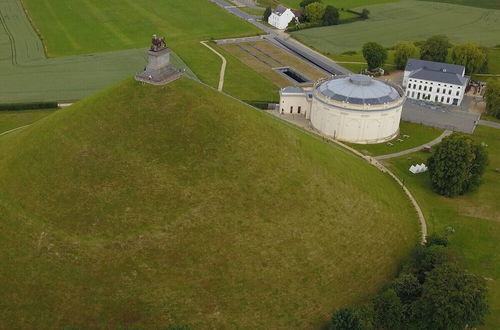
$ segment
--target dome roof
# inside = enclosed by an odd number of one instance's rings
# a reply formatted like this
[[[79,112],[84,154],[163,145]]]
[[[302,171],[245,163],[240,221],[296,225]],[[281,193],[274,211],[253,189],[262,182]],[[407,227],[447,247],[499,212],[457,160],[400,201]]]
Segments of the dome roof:
[[[377,105],[387,103],[395,102],[403,97],[397,89],[391,85],[382,81],[370,77],[365,75],[356,74],[354,75],[334,78],[323,82],[318,85],[317,88],[320,93],[330,99],[337,101],[360,105]]]

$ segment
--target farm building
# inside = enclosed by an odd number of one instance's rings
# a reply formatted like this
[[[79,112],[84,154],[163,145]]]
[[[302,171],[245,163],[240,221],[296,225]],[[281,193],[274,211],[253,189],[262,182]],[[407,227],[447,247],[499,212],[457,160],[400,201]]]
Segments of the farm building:
[[[300,114],[309,119],[313,127],[321,133],[343,141],[364,144],[378,143],[390,140],[398,134],[402,108],[405,98],[403,91],[397,86],[363,75],[353,75],[349,76],[337,76],[318,81],[312,88],[286,87],[280,90],[280,114]]]
[[[406,96],[413,99],[424,100],[457,106],[461,104],[469,79],[465,74],[465,66],[436,62],[413,59],[409,59],[404,72],[403,87],[406,87]]]
[[[268,23],[273,26],[279,29],[286,29],[289,23],[295,18],[295,14],[292,11],[292,10],[281,5],[278,5],[272,12],[268,19]]]

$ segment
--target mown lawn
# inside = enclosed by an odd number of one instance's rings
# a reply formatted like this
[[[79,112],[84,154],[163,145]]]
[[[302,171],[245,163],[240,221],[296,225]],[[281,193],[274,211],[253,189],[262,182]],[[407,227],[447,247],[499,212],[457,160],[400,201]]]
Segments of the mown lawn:
[[[46,110],[27,110],[5,111],[0,111],[0,134],[7,131],[23,126],[31,124],[36,121],[55,112],[55,109],[48,109]]]
[[[370,145],[352,144],[348,144],[352,147],[370,156],[376,156],[394,153],[426,144],[439,136],[443,131],[425,125],[401,121],[400,128],[400,134],[390,142],[392,146],[387,143],[374,144]],[[404,135],[410,136],[405,138]],[[403,141],[398,141],[399,139]]]
[[[162,87],[143,85],[130,79],[116,87],[81,101],[19,131],[0,137],[0,299],[9,306],[0,310],[0,328],[102,328],[164,328],[187,325],[193,328],[233,329],[321,328],[336,308],[368,299],[390,281],[397,271],[399,264],[418,240],[419,230],[416,214],[400,187],[393,180],[359,158],[261,111],[257,111],[188,79],[181,79]]]
[[[473,136],[478,142],[485,142],[488,146],[490,161],[483,179],[483,183],[477,191],[452,199],[442,197],[432,192],[428,173],[415,175],[411,174],[407,169],[413,164],[425,162],[430,155],[421,152],[386,161],[389,165],[405,183],[415,195],[426,217],[430,232],[445,233],[448,226],[456,230],[450,237],[452,242],[451,246],[462,259],[468,269],[485,277],[489,287],[490,312],[485,329],[497,329],[500,322],[500,255],[498,251],[498,242],[500,242],[500,205],[497,200],[500,195],[500,130],[493,128],[478,126]]]
[[[334,26],[309,29],[293,32],[292,35],[301,41],[324,53],[340,54],[346,51],[359,51],[364,43],[371,41],[379,42],[386,47],[392,47],[400,40],[413,41],[424,40],[430,36],[437,34],[444,34],[449,36],[452,43],[458,43],[474,41],[487,46],[493,46],[499,44],[500,26],[500,11],[496,10],[478,8],[431,2],[404,0],[399,2],[376,5],[366,7],[371,11],[370,19],[362,21]]]

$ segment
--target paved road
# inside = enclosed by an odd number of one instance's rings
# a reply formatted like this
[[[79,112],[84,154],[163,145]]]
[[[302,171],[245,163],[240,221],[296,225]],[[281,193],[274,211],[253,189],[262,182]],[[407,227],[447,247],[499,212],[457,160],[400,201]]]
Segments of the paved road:
[[[380,160],[398,157],[404,155],[419,151],[425,146],[432,146],[441,142],[443,138],[452,134],[454,132],[447,130],[445,130],[440,136],[426,144],[409,149],[405,150],[395,153],[384,155],[374,157],[375,159]]]
[[[487,126],[495,128],[500,129],[500,123],[489,121],[483,120],[479,120],[478,124],[480,125]]]
[[[423,124],[439,128],[471,134],[473,133],[480,116],[479,114],[468,113],[458,110],[454,110],[432,109],[407,101],[403,107],[402,120]]]
[[[237,7],[223,0],[210,0],[234,15],[251,23],[268,34],[265,39],[284,49],[293,55],[305,60],[324,71],[330,74],[336,75],[339,74],[350,74],[350,71],[337,64],[332,60],[291,38],[285,32],[273,29],[257,21],[258,16],[250,15],[244,12]],[[218,42],[222,42],[220,39]]]

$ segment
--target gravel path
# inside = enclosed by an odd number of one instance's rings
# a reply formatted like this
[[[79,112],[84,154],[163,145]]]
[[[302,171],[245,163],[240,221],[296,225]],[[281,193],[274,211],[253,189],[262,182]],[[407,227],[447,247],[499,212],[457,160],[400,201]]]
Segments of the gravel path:
[[[398,157],[404,155],[419,151],[420,150],[425,146],[432,146],[441,142],[443,138],[444,138],[452,134],[453,132],[449,130],[445,130],[440,136],[426,144],[412,148],[395,153],[384,155],[374,157],[375,159],[380,160]]]

